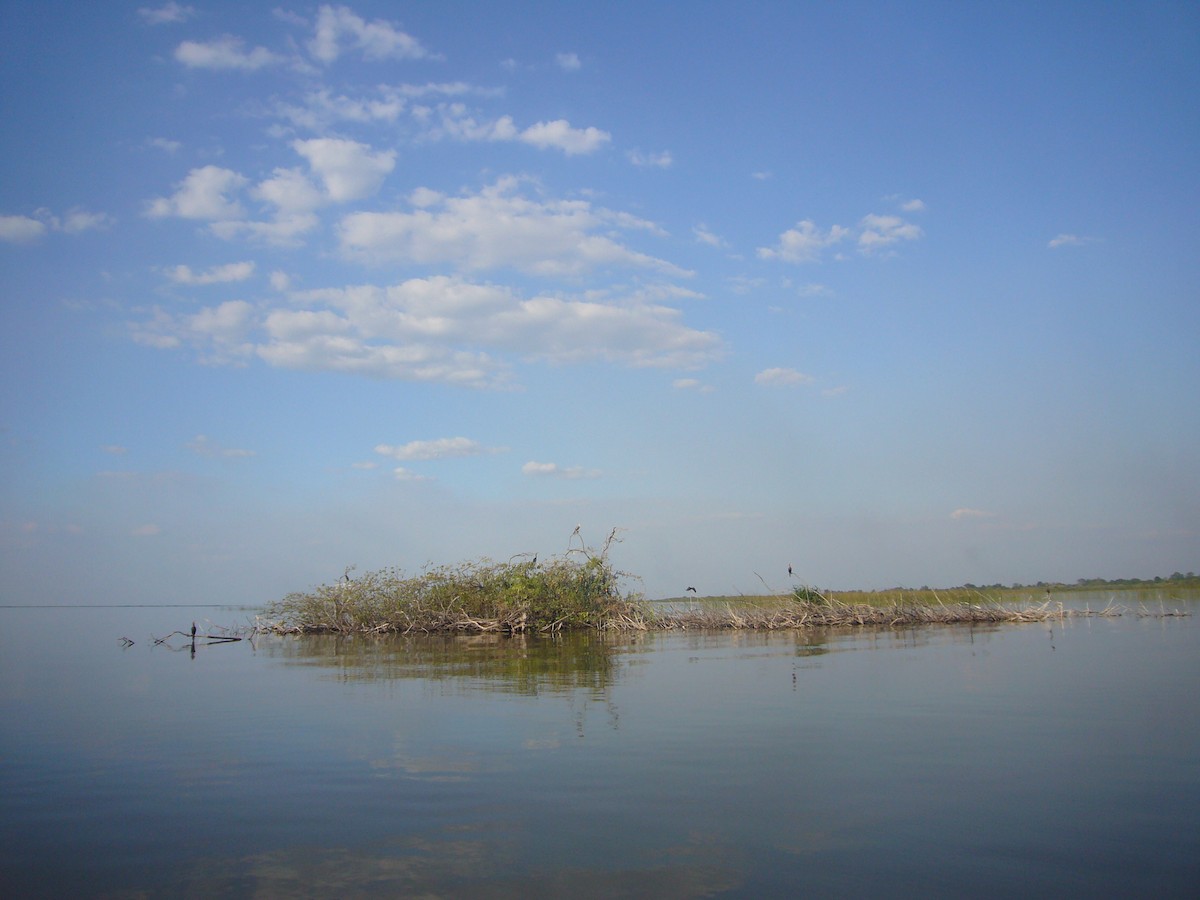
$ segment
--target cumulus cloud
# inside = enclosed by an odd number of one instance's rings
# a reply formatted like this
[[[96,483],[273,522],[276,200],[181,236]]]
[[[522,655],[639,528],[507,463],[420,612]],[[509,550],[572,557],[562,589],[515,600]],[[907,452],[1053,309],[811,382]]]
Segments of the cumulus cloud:
[[[48,229],[46,223],[40,220],[26,216],[0,215],[0,240],[12,243],[23,243],[33,241],[43,236]]]
[[[170,0],[160,8],[143,7],[138,9],[138,14],[147,25],[175,24],[184,22],[194,17],[196,13],[194,7],[181,5],[174,0]]]
[[[522,467],[521,472],[527,476],[540,477],[553,477],[569,479],[592,479],[601,477],[603,473],[596,469],[589,469],[579,466],[562,467],[552,462],[528,461]]]
[[[251,277],[255,270],[255,264],[252,260],[211,267],[202,273],[194,272],[188,265],[178,265],[165,271],[169,279],[175,283],[194,286],[243,281]]]
[[[246,51],[243,39],[230,35],[224,35],[219,38],[206,42],[184,41],[176,48],[175,57],[178,62],[190,68],[220,70],[253,71],[282,62],[284,58],[261,46]]]
[[[760,259],[774,259],[794,263],[817,262],[825,249],[833,246],[845,239],[850,233],[846,227],[835,225],[823,232],[812,220],[801,220],[796,226],[782,233],[777,244],[772,247],[759,247],[756,253]]]
[[[856,229],[835,225],[823,231],[811,220],[802,220],[794,227],[782,233],[776,246],[758,248],[757,254],[760,259],[770,260],[775,259],[793,264],[819,262],[825,251],[847,239],[855,239],[860,253],[869,255],[903,241],[917,240],[923,236],[923,229],[897,216],[869,214],[861,219]]]
[[[483,447],[477,440],[461,437],[442,438],[431,440],[415,440],[399,446],[380,444],[374,448],[376,453],[403,461],[432,460],[473,456],[489,452],[498,452]]]
[[[859,227],[858,244],[860,252],[872,253],[902,241],[916,240],[924,235],[920,227],[896,216],[869,214],[862,219]]]
[[[310,53],[320,62],[328,64],[334,62],[347,47],[360,51],[366,60],[404,59],[421,59],[431,56],[417,39],[406,33],[397,26],[381,19],[369,23],[347,7],[324,5],[319,8],[313,39],[308,44]]]
[[[690,274],[667,262],[632,250],[612,236],[614,228],[653,230],[655,226],[634,217],[593,206],[585,200],[539,200],[518,193],[518,180],[507,176],[477,193],[448,197],[426,190],[419,194],[419,206],[408,212],[365,212],[349,214],[338,227],[342,251],[347,257],[370,262],[403,262],[421,264],[451,264],[466,270],[513,268],[532,274],[548,276],[574,275],[605,267],[648,269],[676,276]]]
[[[225,220],[240,218],[244,213],[240,204],[232,195],[247,184],[247,179],[235,171],[211,165],[192,170],[177,186],[175,193],[168,197],[154,199],[150,202],[147,212],[149,216],[156,218],[175,216],[187,219],[212,220]]]
[[[339,203],[362,199],[375,193],[395,165],[396,151],[375,152],[367,145],[350,140],[331,138],[293,141],[292,148],[305,159],[323,186],[326,195],[332,202]]]
[[[520,142],[542,149],[558,149],[568,156],[592,153],[611,142],[611,134],[594,127],[576,128],[564,119],[537,123],[520,130],[510,115],[481,121],[474,117],[463,103],[441,103],[436,109],[439,118],[437,127],[430,127],[427,136],[432,139],[444,137],[466,142]]]
[[[135,341],[160,348],[194,346],[208,362],[242,362],[255,356],[273,366],[489,388],[505,387],[511,380],[511,358],[564,364],[597,361],[634,367],[696,368],[720,358],[725,350],[719,335],[686,327],[679,310],[653,299],[660,294],[674,297],[676,292],[647,290],[602,297],[591,293],[582,299],[557,296],[524,297],[512,288],[442,276],[409,280],[390,286],[363,285],[295,293],[278,306],[257,308],[243,301],[233,301],[186,316],[155,310],[148,320],[130,326]]]
[[[786,386],[806,384],[812,383],[815,379],[811,376],[790,368],[783,368],[777,367],[764,370],[756,374],[754,378],[754,383],[769,386]]]

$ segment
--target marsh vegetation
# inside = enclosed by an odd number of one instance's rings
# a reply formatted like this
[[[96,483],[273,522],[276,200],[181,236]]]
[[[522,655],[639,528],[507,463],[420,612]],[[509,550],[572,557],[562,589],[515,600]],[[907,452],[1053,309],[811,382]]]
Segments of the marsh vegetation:
[[[351,577],[349,569],[337,583],[291,594],[268,607],[256,626],[260,631],[284,634],[319,633],[491,633],[510,634],[551,633],[567,630],[785,629],[824,626],[892,626],[942,623],[1029,622],[1084,615],[1116,615],[1128,610],[1114,606],[1100,610],[1067,609],[1046,591],[1036,598],[1028,589],[974,588],[831,592],[803,584],[785,592],[754,596],[692,598],[650,603],[638,593],[622,591],[621,582],[632,577],[613,568],[608,554],[617,537],[615,528],[598,551],[586,546],[575,530],[563,555],[540,561],[536,555],[520,555],[502,563],[487,560],[430,568],[412,576],[393,568]]]

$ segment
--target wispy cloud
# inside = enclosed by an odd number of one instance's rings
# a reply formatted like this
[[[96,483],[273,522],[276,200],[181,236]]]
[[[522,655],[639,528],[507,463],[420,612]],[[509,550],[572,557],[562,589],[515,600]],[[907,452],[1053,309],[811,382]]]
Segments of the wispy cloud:
[[[246,51],[244,40],[231,35],[224,35],[208,42],[184,41],[175,49],[175,59],[187,68],[252,72],[262,68],[284,62],[285,58],[261,46]]]
[[[187,265],[179,265],[164,271],[171,281],[178,284],[196,286],[244,281],[252,276],[255,270],[255,263],[251,261],[244,261],[211,267],[207,270],[199,273],[195,272]]]
[[[1082,246],[1099,241],[1099,238],[1084,236],[1068,233],[1061,233],[1052,238],[1048,243],[1048,247],[1052,249],[1067,246]]]
[[[994,513],[979,509],[963,507],[956,509],[950,513],[950,518],[956,520],[990,518],[995,517]]]
[[[419,41],[393,24],[381,19],[368,22],[345,6],[324,5],[319,8],[314,36],[307,46],[313,57],[325,64],[333,63],[348,49],[358,50],[366,60],[417,60],[433,56]]]
[[[430,440],[415,440],[402,445],[379,444],[374,448],[376,453],[402,461],[433,460],[474,456],[488,453],[501,452],[499,448],[487,448],[475,440],[464,437],[453,437]]]
[[[570,72],[578,71],[582,66],[579,56],[573,52],[561,52],[556,54],[556,63],[562,70]]]
[[[61,217],[44,208],[35,211],[34,216],[10,215],[0,215],[0,240],[12,243],[27,243],[35,241],[52,231],[74,234],[95,230],[106,230],[116,222],[114,218],[104,213],[94,213],[78,208],[71,209]]]
[[[654,230],[652,223],[592,205],[584,200],[546,200],[530,197],[520,191],[520,179],[505,176],[478,192],[449,197],[427,189],[409,195],[414,208],[406,212],[359,212],[345,216],[337,229],[345,256],[369,262],[451,263],[468,270],[510,268],[545,276],[576,275],[589,270],[614,266],[651,269],[676,277],[690,274],[665,261],[633,250],[612,235],[616,229]]]
[[[757,254],[760,259],[781,261],[793,263],[805,263],[818,261],[825,250],[841,242],[851,234],[849,229],[839,225],[834,225],[823,231],[812,220],[801,220],[796,226],[782,233],[776,246],[758,248]]]
[[[646,153],[635,149],[628,152],[628,157],[635,166],[646,168],[670,168],[674,161],[670,151],[663,151],[655,153]]]
[[[178,24],[187,21],[197,15],[194,7],[180,4],[174,0],[170,0],[161,7],[155,8],[143,7],[138,9],[138,14],[146,24],[151,25]]]
[[[251,457],[255,455],[254,451],[244,449],[228,448],[221,446],[201,433],[188,442],[185,446],[199,456],[211,458],[223,458],[230,459]]]
[[[775,367],[763,370],[754,376],[754,383],[769,386],[787,386],[800,385],[812,383],[815,379],[811,376],[790,368]]]
[[[533,477],[548,477],[570,479],[593,479],[601,477],[603,473],[599,470],[586,468],[579,466],[572,466],[564,467],[552,462],[529,461],[524,464],[521,470],[523,474]]]

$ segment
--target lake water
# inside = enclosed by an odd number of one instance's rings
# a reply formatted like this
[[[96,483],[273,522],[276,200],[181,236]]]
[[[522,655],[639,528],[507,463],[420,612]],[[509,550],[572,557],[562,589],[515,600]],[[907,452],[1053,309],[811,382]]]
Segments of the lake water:
[[[154,645],[150,638],[199,624],[244,625],[247,611],[210,608],[0,608],[0,895],[5,897],[368,896],[476,897],[645,896],[1193,897],[1200,880],[1200,629],[1195,616],[1095,618],[1041,624],[886,631],[672,633],[544,639],[417,638],[376,640],[273,637],[217,646]]]

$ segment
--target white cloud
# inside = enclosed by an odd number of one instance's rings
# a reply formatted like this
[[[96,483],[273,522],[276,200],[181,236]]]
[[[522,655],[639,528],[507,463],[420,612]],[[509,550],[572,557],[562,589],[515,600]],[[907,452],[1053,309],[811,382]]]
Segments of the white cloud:
[[[693,232],[698,242],[711,246],[720,248],[726,246],[726,242],[709,230],[705,224],[700,224],[693,227]]]
[[[212,458],[247,458],[256,455],[253,451],[243,449],[227,448],[221,446],[201,433],[195,437],[185,445],[191,451],[200,456]]]
[[[188,265],[178,265],[165,271],[167,275],[174,283],[188,285],[204,285],[242,281],[251,277],[255,270],[255,264],[252,260],[211,267],[203,273],[194,273]]]
[[[374,448],[376,453],[402,461],[431,460],[472,456],[495,451],[484,448],[478,441],[463,437],[454,437],[431,440],[417,440],[398,446],[380,444]]]
[[[362,199],[375,193],[395,165],[396,151],[373,152],[368,145],[349,140],[329,138],[293,141],[292,148],[306,160],[323,185],[327,196],[333,202],[340,203]]]
[[[576,71],[580,69],[582,65],[580,59],[576,53],[572,52],[561,52],[556,54],[556,61],[559,67],[565,71]]]
[[[561,119],[549,122],[539,122],[521,132],[518,138],[521,142],[544,149],[549,148],[562,150],[566,155],[572,155],[592,153],[611,140],[611,135],[594,127],[589,127],[582,129],[573,128],[566,120]]]
[[[230,196],[248,183],[245,177],[231,170],[209,165],[201,168],[193,169],[178,186],[174,194],[166,198],[157,198],[150,203],[147,214],[152,217],[176,216],[187,219],[218,220],[236,219],[244,214],[239,202]]]
[[[394,25],[383,20],[378,20],[368,23],[347,7],[324,5],[319,8],[313,39],[309,43],[309,50],[315,58],[326,64],[333,62],[342,54],[344,44],[360,51],[364,58],[370,60],[397,59],[422,59],[430,55],[417,40]]]
[[[149,146],[163,151],[169,154],[175,154],[182,146],[181,142],[162,138],[153,138],[146,141]]]
[[[1052,249],[1064,246],[1081,246],[1099,241],[1099,239],[1093,237],[1081,236],[1074,234],[1064,233],[1060,233],[1048,242],[1048,247]]]
[[[511,379],[509,357],[562,364],[599,361],[634,367],[696,368],[720,358],[725,350],[719,335],[686,327],[679,310],[651,299],[657,295],[676,296],[676,292],[647,290],[607,298],[593,294],[588,300],[544,295],[526,299],[510,288],[441,276],[410,280],[387,287],[364,285],[296,293],[279,307],[258,309],[238,300],[185,317],[156,309],[148,320],[130,326],[136,342],[162,348],[193,346],[210,362],[243,362],[254,355],[273,366],[316,371],[335,371],[381,378],[439,382],[478,388],[505,387]]]
[[[996,514],[989,512],[971,508],[959,508],[950,513],[950,518],[956,520],[982,518],[993,518]]]
[[[195,7],[181,5],[174,0],[170,0],[160,8],[153,8],[143,7],[138,9],[138,13],[148,25],[156,25],[182,23],[195,16]]]
[[[599,470],[586,468],[578,466],[562,467],[552,462],[529,461],[524,464],[521,470],[523,474],[535,477],[554,477],[570,479],[592,479],[601,477],[603,473]]]
[[[926,205],[922,200],[914,198],[901,203],[901,210],[908,212],[921,212],[926,209]]]
[[[277,270],[270,273],[269,278],[271,287],[277,291],[285,291],[289,289],[291,285],[291,278],[283,271]]]
[[[811,376],[790,368],[777,368],[765,369],[755,375],[754,380],[756,384],[771,386],[785,386],[807,384],[812,383],[815,379]]]
[[[183,41],[175,51],[175,60],[190,68],[225,70],[253,71],[284,61],[282,57],[261,46],[245,51],[243,40],[231,35],[226,35],[208,42]]]
[[[201,362],[217,364],[244,363],[246,359],[253,356],[255,348],[245,337],[255,325],[253,307],[245,301],[234,300],[212,307],[207,307],[192,315],[174,315],[157,308],[153,310],[149,321],[134,323],[130,326],[131,337],[137,343],[161,349],[175,348],[187,343],[199,350]]]
[[[758,248],[757,254],[760,259],[775,259],[792,263],[818,262],[826,250],[849,238],[854,238],[861,253],[868,255],[897,243],[921,238],[924,234],[920,227],[897,216],[869,214],[860,221],[856,231],[840,225],[832,226],[824,232],[811,220],[801,220],[795,227],[784,232],[775,246]]]
[[[317,215],[310,213],[289,213],[282,211],[272,219],[264,221],[230,220],[212,223],[209,227],[211,232],[218,237],[225,240],[232,240],[243,235],[249,240],[282,247],[292,247],[301,245],[301,236],[315,229],[319,222]]]
[[[25,216],[18,216],[0,215],[0,240],[15,243],[21,243],[33,241],[43,236],[47,230],[47,226],[44,222],[37,219]]]
[[[850,233],[849,229],[836,224],[823,233],[811,220],[801,220],[795,227],[782,233],[776,247],[758,247],[757,254],[760,259],[776,259],[793,263],[817,262],[824,250],[844,240]]]
[[[93,213],[77,208],[68,211],[62,219],[46,209],[42,208],[35,211],[34,216],[0,216],[0,240],[15,243],[30,242],[43,236],[49,231],[55,231],[71,234],[76,234],[92,230],[103,230],[112,226],[116,220],[105,213]]]
[[[370,262],[405,262],[421,264],[452,264],[466,270],[510,268],[545,276],[574,275],[608,266],[656,270],[676,277],[690,274],[665,261],[631,250],[612,236],[613,227],[652,230],[655,226],[630,216],[595,207],[583,200],[534,200],[517,193],[518,179],[507,177],[477,193],[448,198],[429,192],[421,195],[422,206],[410,212],[360,212],[344,217],[338,229],[343,253],[348,257]]]
[[[657,153],[643,153],[638,150],[633,150],[628,153],[628,157],[634,166],[647,167],[668,168],[672,166],[673,162],[673,158],[669,151],[664,151]]]
[[[433,480],[429,476],[419,475],[403,467],[397,467],[393,469],[393,474],[396,480],[403,481],[420,482]]]
[[[517,127],[511,116],[504,115],[496,119],[477,121],[462,103],[438,104],[439,124],[428,131],[427,137],[434,139],[445,137],[468,142],[520,142],[542,149],[557,149],[568,155],[588,154],[594,152],[611,141],[611,134],[594,127],[575,128],[565,119],[537,123],[522,130]]]
[[[902,241],[916,240],[924,236],[921,228],[896,216],[869,214],[861,220],[858,241],[860,251],[864,253],[872,253],[880,249]]]
[[[92,230],[103,230],[112,226],[115,221],[112,217],[105,213],[93,213],[77,208],[68,211],[59,226],[63,232],[71,234]]]

